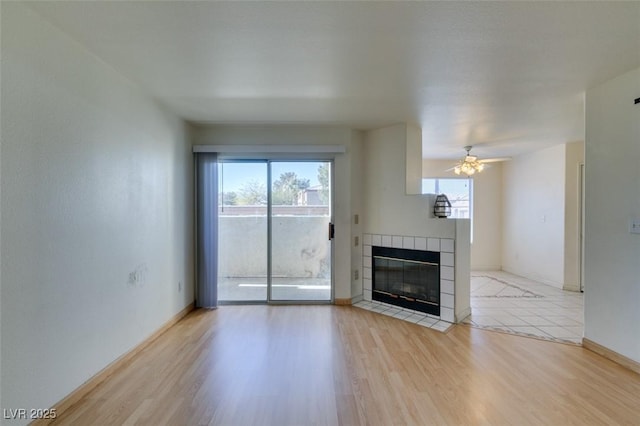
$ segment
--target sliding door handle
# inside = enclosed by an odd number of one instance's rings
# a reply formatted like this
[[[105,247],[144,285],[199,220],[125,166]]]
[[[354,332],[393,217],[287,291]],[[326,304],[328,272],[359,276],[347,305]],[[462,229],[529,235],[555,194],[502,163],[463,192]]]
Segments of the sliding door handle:
[[[333,223],[329,223],[328,226],[328,239],[330,240],[334,239],[335,233],[335,228]]]

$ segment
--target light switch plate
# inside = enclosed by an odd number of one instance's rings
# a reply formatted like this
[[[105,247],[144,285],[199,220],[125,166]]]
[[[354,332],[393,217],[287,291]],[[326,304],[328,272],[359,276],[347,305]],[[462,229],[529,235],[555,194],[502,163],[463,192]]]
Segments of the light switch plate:
[[[629,232],[633,234],[640,234],[640,218],[632,218],[630,221],[630,223],[629,228],[630,226]]]

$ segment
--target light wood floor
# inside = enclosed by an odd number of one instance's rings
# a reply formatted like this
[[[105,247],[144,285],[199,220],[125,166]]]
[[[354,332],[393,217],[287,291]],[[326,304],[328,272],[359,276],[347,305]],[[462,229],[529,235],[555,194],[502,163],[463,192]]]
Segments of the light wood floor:
[[[155,425],[437,425],[509,424],[522,425],[609,424],[640,424],[640,376],[580,347],[542,341],[457,325],[447,334],[357,308],[330,306],[224,306],[216,311],[195,311],[154,342],[128,365],[95,389],[83,400],[58,419],[55,424],[100,425],[140,424]]]

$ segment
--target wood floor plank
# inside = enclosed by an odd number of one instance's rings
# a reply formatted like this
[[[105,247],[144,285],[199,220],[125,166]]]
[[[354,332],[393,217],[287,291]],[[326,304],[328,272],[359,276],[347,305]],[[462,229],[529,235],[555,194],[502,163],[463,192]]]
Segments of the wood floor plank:
[[[59,425],[398,425],[550,424],[640,424],[640,375],[580,347],[548,342],[457,325],[446,334],[403,321],[349,306],[224,306],[215,311],[195,310],[138,354],[129,364],[109,378],[54,421]]]

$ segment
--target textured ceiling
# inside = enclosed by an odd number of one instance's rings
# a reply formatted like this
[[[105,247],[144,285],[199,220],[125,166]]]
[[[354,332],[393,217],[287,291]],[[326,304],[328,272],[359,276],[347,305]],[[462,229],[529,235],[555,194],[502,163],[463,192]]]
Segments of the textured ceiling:
[[[220,123],[287,123],[344,125],[366,130],[404,121],[422,127],[425,158],[459,158],[465,145],[476,145],[475,153],[487,156],[512,155],[555,144],[584,139],[584,92],[588,88],[640,66],[640,2],[186,2],[29,2],[33,9],[188,121]],[[630,101],[640,94],[629,94]]]

